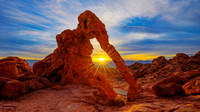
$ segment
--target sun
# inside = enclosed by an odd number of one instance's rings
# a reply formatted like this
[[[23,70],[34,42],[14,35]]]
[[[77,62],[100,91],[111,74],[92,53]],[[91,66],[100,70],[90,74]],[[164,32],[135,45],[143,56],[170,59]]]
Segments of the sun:
[[[101,62],[104,62],[105,60],[105,58],[99,58],[100,63]]]

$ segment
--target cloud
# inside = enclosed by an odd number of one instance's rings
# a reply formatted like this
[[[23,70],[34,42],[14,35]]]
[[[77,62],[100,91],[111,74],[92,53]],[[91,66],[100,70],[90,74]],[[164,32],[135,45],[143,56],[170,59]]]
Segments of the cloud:
[[[78,22],[77,18],[79,14],[86,10],[90,10],[94,12],[106,26],[108,33],[110,37],[110,41],[116,48],[119,52],[127,51],[127,54],[155,52],[162,52],[161,48],[165,50],[165,55],[167,51],[171,54],[184,51],[188,53],[197,51],[200,47],[197,43],[200,38],[200,19],[199,21],[200,14],[199,9],[200,2],[197,0],[180,0],[176,1],[172,0],[110,0],[60,0],[38,1],[25,1],[0,0],[0,39],[1,55],[5,56],[8,55],[20,55],[20,53],[28,57],[33,57],[42,58],[53,51],[56,47],[56,35],[67,29],[76,29]],[[94,46],[96,54],[102,52],[98,43],[93,40],[91,40]],[[158,44],[159,42],[163,44]]]
[[[133,60],[137,61],[142,60],[151,60],[156,58],[162,55],[161,53],[153,52],[149,53],[140,53],[134,54],[122,55],[123,58],[127,60]],[[172,58],[170,57],[176,56],[174,54],[170,55],[169,54],[164,56],[167,58]]]
[[[129,40],[126,40],[130,42],[131,41],[138,41],[147,39],[151,39],[155,40],[165,35],[166,34],[158,34],[144,33],[132,33],[128,34],[125,38]]]

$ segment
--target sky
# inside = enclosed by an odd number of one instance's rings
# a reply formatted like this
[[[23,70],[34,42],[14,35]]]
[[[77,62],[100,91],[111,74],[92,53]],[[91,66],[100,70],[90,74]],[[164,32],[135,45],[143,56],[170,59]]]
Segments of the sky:
[[[94,12],[105,25],[109,36],[110,43],[114,45],[117,50],[125,60],[151,60],[161,55],[170,58],[177,53],[185,53],[191,55],[193,55],[200,50],[200,0],[14,0],[0,0],[0,58],[11,56],[17,56],[24,59],[44,59],[48,54],[52,53],[57,46],[56,39],[56,35],[67,29],[76,29],[78,22],[78,15],[87,10]],[[93,53],[92,55],[93,59],[105,58],[108,59],[108,57],[100,47],[96,40],[91,40],[94,47]]]

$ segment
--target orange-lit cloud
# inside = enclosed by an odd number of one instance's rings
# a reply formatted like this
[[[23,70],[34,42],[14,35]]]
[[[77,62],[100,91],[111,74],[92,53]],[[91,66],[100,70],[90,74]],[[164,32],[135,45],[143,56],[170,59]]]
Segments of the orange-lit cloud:
[[[128,54],[124,55],[123,53],[126,53],[130,51],[119,51],[119,52],[124,60],[133,60],[135,61],[142,60],[146,61],[144,60],[151,60],[160,56],[163,54],[155,53],[144,53]],[[111,58],[102,50],[99,51],[94,51],[91,57],[93,58],[91,59],[95,62],[99,62],[102,57],[105,61],[111,61]],[[27,60],[40,60],[44,58],[34,58],[34,56],[32,57],[17,56],[17,57]],[[175,56],[175,54],[170,54],[172,55],[163,55],[164,56],[167,58],[169,58]],[[0,57],[0,59],[4,58],[6,57]]]
[[[146,60],[151,60],[160,56],[165,56],[166,58],[170,58],[176,55],[174,54],[170,54],[164,55],[160,53],[155,52],[153,53],[134,53],[134,54],[132,53],[131,55],[131,51],[119,51],[119,52],[124,60],[132,60],[136,61],[141,60],[145,61]],[[103,50],[95,51],[95,49],[92,55],[93,62],[94,61],[99,61],[100,58],[104,58],[106,61],[111,61],[111,59]],[[127,54],[128,53],[130,54]]]
[[[122,55],[123,59],[128,60],[132,60],[136,61],[141,60],[151,60],[158,57],[162,55],[163,54],[155,53],[136,53],[138,54],[134,54]],[[175,56],[174,54],[170,55],[163,55],[167,58],[170,57],[168,58]]]

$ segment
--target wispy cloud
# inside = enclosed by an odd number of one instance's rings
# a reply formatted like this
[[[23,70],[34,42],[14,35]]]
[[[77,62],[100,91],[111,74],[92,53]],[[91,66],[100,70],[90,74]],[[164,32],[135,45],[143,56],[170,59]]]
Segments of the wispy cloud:
[[[197,0],[180,0],[176,1],[170,0],[108,0],[84,0],[86,1],[78,0],[59,0],[37,1],[25,1],[0,0],[0,19],[1,17],[0,26],[0,56],[13,55],[21,55],[33,58],[34,57],[43,58],[57,47],[55,37],[65,29],[76,29],[78,22],[77,18],[79,14],[86,10],[92,10],[105,24],[110,37],[110,41],[122,55],[125,55],[121,52],[125,51],[130,52],[126,55],[132,56],[131,54],[143,53],[147,55],[151,52],[160,52],[160,54],[170,55],[179,52],[193,53],[198,51],[200,47],[197,43],[200,42],[200,19],[199,21],[200,13],[200,2]],[[93,56],[101,52],[99,44],[95,40],[91,40],[95,50]]]

